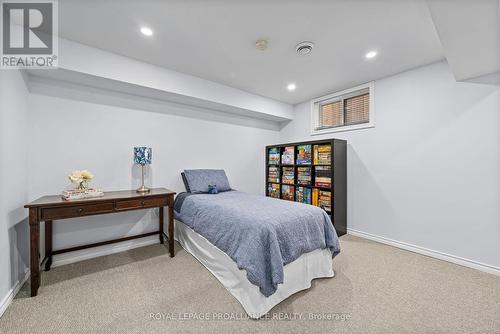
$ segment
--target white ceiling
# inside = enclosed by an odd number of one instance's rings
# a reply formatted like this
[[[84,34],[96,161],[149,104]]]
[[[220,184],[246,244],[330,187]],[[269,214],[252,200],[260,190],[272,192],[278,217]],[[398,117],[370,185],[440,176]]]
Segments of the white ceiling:
[[[485,76],[500,71],[500,0],[427,0],[428,5],[437,31],[445,51],[445,56],[452,69],[457,80],[466,80]]]
[[[161,66],[292,104],[439,60],[444,57],[441,44],[424,0],[281,1],[277,0],[241,1],[237,0],[153,1],[93,1],[59,0],[59,32],[62,37]],[[312,41],[316,44],[313,53],[307,56],[298,56],[293,47],[301,41]],[[258,38],[266,38],[270,43],[267,51],[256,50],[254,43]],[[139,29],[144,24],[154,29],[154,36],[149,38],[140,34]],[[379,53],[375,59],[365,60],[364,53],[375,48]],[[288,92],[286,87],[291,81],[297,84],[296,92]]]

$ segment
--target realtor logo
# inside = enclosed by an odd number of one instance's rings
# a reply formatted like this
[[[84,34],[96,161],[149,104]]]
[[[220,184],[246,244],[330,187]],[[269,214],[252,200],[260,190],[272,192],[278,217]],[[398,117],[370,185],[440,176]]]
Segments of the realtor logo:
[[[2,49],[1,68],[57,68],[57,1],[46,1],[33,2],[5,1],[2,2],[2,23],[1,27]]]

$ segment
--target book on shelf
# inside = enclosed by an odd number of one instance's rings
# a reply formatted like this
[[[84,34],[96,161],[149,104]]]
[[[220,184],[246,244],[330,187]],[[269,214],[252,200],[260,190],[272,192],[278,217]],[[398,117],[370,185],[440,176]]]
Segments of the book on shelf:
[[[278,165],[280,162],[280,151],[278,147],[272,147],[274,148],[270,148],[268,154],[268,164],[271,165]]]
[[[290,184],[294,184],[295,182],[294,167],[282,167],[282,183]]]
[[[331,177],[332,175],[331,170],[331,166],[315,166],[315,186],[320,187],[327,188],[331,188]]]
[[[331,146],[330,144],[327,144],[323,145],[314,145],[314,153],[313,151],[314,163],[316,165],[330,165],[331,163]]]
[[[293,146],[288,146],[287,148],[286,146],[283,152],[281,161],[283,165],[293,165],[294,163],[294,153],[295,147]]]
[[[281,198],[287,200],[294,201],[294,186],[290,185],[282,185],[282,194]]]
[[[308,204],[311,204],[311,190],[310,188],[302,187],[298,186],[296,190],[296,197],[295,197],[297,202]]]
[[[329,212],[331,212],[331,193],[330,191],[326,191],[320,190],[319,193],[318,206],[323,209]]]
[[[268,196],[275,198],[280,198],[280,184],[269,183],[268,186]]]
[[[297,148],[297,164],[311,164],[311,145],[298,145]]]
[[[318,206],[319,200],[319,189],[315,188],[313,188],[312,191],[312,199],[311,204],[315,206]]]
[[[311,185],[311,167],[297,167],[297,183],[301,185]]]
[[[268,182],[274,182],[278,183],[280,182],[280,178],[279,169],[278,167],[269,167],[268,170]]]
[[[326,138],[292,143],[272,143],[261,151],[266,163],[264,167],[266,173],[265,194],[273,200],[286,200],[293,205],[311,205],[310,209],[319,212],[321,208],[326,219],[333,223],[339,236],[346,233],[347,202],[345,185],[347,176],[347,143],[342,139]],[[288,209],[293,212],[293,206]]]
[[[325,191],[316,188],[312,190],[312,195],[311,204],[320,207],[325,210],[329,212],[331,212],[331,191]]]

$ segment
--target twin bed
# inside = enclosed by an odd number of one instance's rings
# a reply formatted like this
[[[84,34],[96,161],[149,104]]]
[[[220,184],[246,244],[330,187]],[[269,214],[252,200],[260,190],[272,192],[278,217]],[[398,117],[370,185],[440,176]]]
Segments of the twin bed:
[[[174,210],[176,222],[175,227],[175,239],[216,277],[240,303],[251,318],[259,318],[292,294],[310,287],[312,278],[333,277],[332,258],[339,253],[340,249],[338,237],[328,215],[320,208],[310,205],[243,193],[231,189],[224,170],[185,170],[182,175],[187,191],[178,195],[175,201]]]

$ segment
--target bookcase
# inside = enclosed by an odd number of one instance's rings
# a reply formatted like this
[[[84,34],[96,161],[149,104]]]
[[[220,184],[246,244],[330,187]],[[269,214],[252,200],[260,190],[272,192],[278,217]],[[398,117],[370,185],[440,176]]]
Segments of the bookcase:
[[[347,168],[346,164],[347,144],[346,140],[332,139],[292,143],[266,146],[266,196],[287,200],[300,202],[321,207],[330,217],[339,236],[346,234],[347,210]]]

